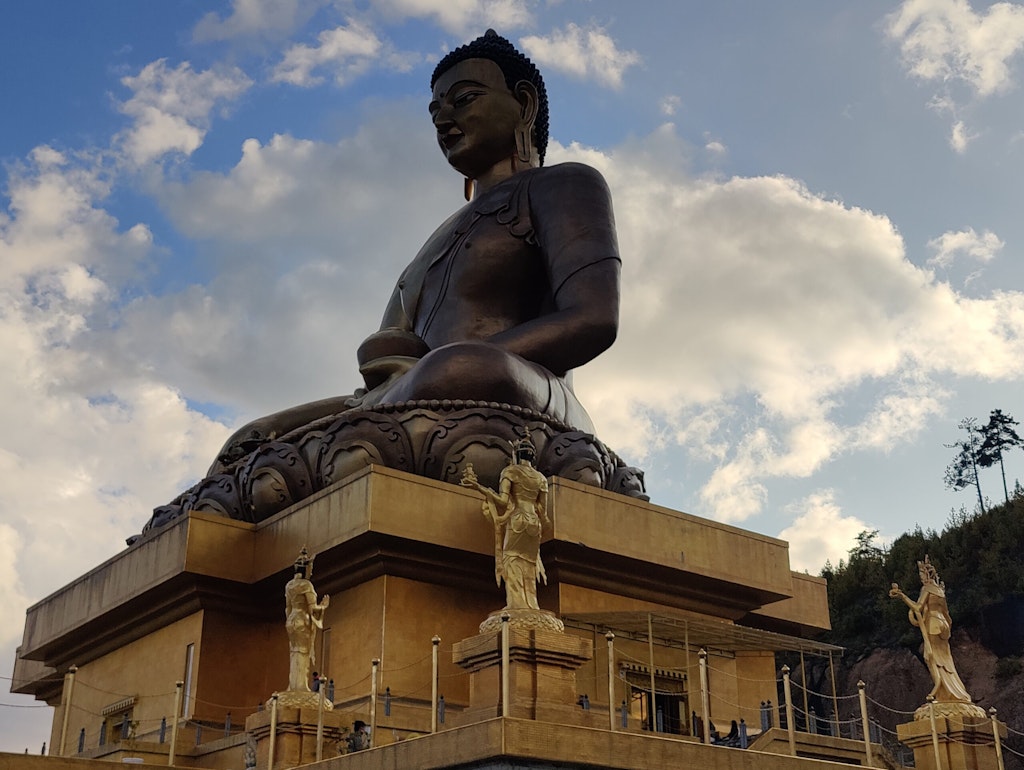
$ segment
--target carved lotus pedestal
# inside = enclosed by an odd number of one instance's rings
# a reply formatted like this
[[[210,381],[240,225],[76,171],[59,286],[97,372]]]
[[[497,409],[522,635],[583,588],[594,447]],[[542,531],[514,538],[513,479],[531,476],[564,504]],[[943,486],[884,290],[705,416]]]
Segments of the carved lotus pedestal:
[[[280,770],[315,762],[318,719],[319,715],[316,707],[292,707],[279,705],[277,711],[277,724],[273,767],[269,762],[272,713],[269,708],[250,715],[246,720],[246,731],[255,737],[257,766],[261,770]],[[345,715],[325,709],[323,713],[323,759],[338,756],[337,745],[348,733]],[[316,698],[315,693],[305,693]]]
[[[896,726],[899,740],[914,750],[915,766],[918,770],[998,770],[999,766],[993,735],[993,723],[997,726],[1001,741],[1006,739],[1006,725],[1001,722],[993,722],[980,707],[965,703],[949,703],[941,702],[935,704],[935,730],[938,740],[940,763],[937,767],[928,706],[923,706],[915,712],[915,721]]]
[[[220,464],[220,469],[166,505],[156,508],[142,535],[160,529],[190,511],[204,511],[247,522],[260,522],[373,464],[457,484],[468,464],[472,464],[482,484],[496,488],[502,471],[509,463],[511,442],[529,435],[537,450],[536,466],[546,477],[557,476],[647,501],[642,470],[630,467],[595,437],[521,407],[489,402],[435,400],[376,405],[313,422],[275,440],[256,440],[253,451]],[[131,545],[141,537],[136,535],[127,539]]]
[[[543,611],[511,611],[509,626],[510,665],[509,670],[510,712],[507,716],[568,724],[586,724],[588,715],[577,704],[576,670],[594,657],[592,640],[565,634],[561,630],[562,623],[551,613]],[[482,633],[456,643],[453,648],[453,661],[470,672],[469,708],[461,715],[460,723],[467,724],[502,716],[502,631],[499,611],[481,625]]]

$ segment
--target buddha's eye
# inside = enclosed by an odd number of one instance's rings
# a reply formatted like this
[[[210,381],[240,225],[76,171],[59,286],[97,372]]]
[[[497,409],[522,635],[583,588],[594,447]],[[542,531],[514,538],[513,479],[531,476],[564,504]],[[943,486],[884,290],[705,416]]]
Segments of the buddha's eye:
[[[462,107],[467,105],[474,101],[479,96],[481,92],[477,91],[469,91],[458,94],[454,99],[453,103],[455,107]]]

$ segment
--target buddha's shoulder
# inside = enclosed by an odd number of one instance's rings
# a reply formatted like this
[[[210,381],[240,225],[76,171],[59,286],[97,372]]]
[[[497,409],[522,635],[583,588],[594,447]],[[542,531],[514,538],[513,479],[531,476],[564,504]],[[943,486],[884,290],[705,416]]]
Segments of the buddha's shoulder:
[[[580,206],[597,206],[606,207],[610,205],[611,195],[605,179],[597,169],[581,163],[570,162],[535,169],[529,184],[530,196],[535,205],[539,202],[543,208],[556,210],[567,207],[574,208]]]
[[[533,183],[557,185],[568,184],[581,184],[607,186],[603,176],[598,170],[591,166],[576,162],[568,162],[539,168],[534,171]]]

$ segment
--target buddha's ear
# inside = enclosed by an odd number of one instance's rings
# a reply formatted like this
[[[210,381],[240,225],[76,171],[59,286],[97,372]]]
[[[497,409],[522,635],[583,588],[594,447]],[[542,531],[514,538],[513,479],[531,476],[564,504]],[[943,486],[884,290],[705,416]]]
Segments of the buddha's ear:
[[[520,121],[522,125],[532,128],[537,117],[539,102],[539,97],[537,89],[533,84],[526,80],[521,80],[516,83],[513,94],[520,104]]]

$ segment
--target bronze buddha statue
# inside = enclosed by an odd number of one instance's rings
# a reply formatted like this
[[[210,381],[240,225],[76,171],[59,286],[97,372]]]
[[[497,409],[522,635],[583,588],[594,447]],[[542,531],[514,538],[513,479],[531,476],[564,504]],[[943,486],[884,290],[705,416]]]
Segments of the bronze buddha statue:
[[[468,202],[433,233],[400,277],[388,302],[380,329],[363,342],[356,353],[365,386],[354,393],[295,407],[248,423],[228,440],[203,483],[167,507],[165,519],[197,505],[253,521],[265,517],[267,494],[241,487],[287,487],[290,502],[362,465],[378,462],[457,483],[466,462],[473,461],[485,479],[496,480],[501,463],[478,456],[496,448],[488,432],[507,441],[532,432],[539,447],[558,444],[559,465],[538,468],[643,497],[642,474],[625,466],[594,437],[592,422],[572,391],[571,370],[593,359],[614,342],[618,323],[620,262],[609,190],[598,171],[576,162],[544,167],[548,135],[548,103],[543,80],[537,68],[507,40],[491,31],[444,56],[433,73],[429,109],[440,147],[450,165],[465,177]],[[399,449],[365,438],[387,430],[379,420],[399,421],[407,437]],[[293,484],[273,452],[303,459],[308,476]],[[444,440],[461,430],[466,437],[458,447],[438,448],[433,423],[445,423]],[[500,411],[497,422],[479,410]],[[469,429],[448,424],[468,419]],[[158,525],[159,508],[147,528]]]

